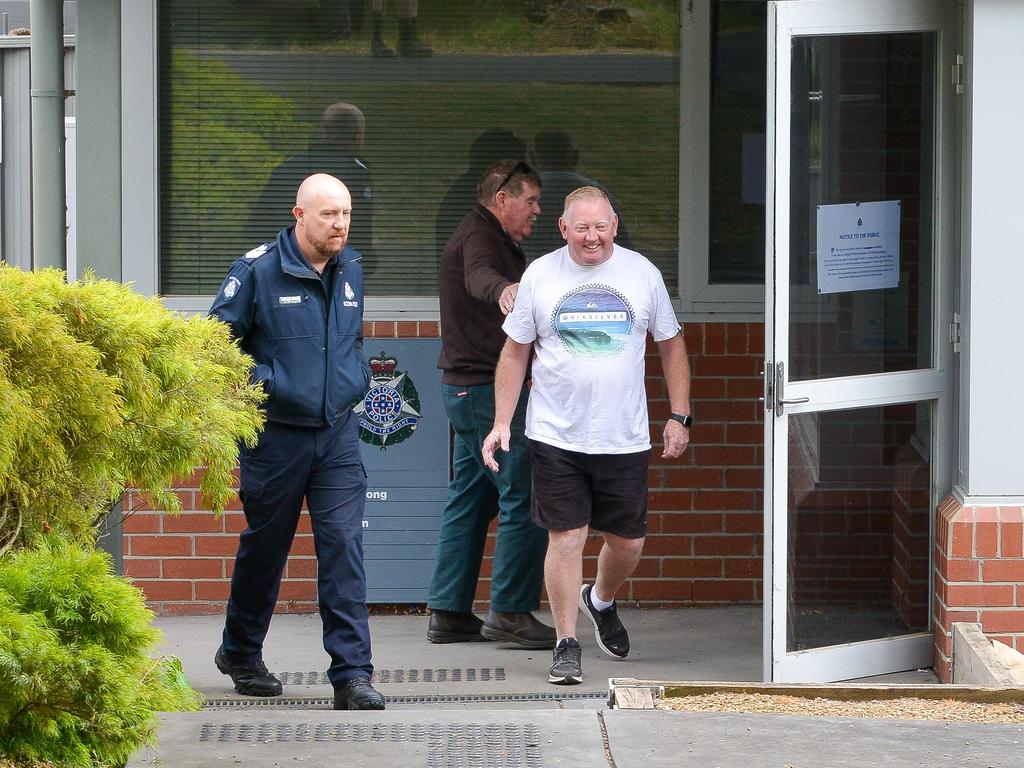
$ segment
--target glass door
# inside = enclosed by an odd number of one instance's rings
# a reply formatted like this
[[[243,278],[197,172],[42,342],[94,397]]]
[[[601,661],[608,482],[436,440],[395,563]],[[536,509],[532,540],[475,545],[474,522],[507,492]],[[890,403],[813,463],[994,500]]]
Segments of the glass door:
[[[931,520],[940,492],[950,479],[952,354],[946,330],[951,320],[952,253],[955,233],[954,87],[950,78],[956,28],[954,3],[941,0],[792,0],[769,3],[768,181],[765,386],[766,430],[765,678],[788,682],[843,680],[931,665]]]

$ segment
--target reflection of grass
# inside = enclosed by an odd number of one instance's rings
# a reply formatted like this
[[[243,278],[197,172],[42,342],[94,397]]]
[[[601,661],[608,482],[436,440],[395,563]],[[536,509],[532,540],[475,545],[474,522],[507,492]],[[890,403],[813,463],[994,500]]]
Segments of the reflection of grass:
[[[465,170],[468,146],[484,130],[496,126],[514,130],[529,142],[540,128],[561,127],[573,135],[582,155],[578,171],[603,183],[617,196],[637,245],[643,250],[671,250],[673,254],[661,268],[674,276],[678,220],[678,92],[677,86],[509,84],[399,84],[379,83],[346,85],[343,97],[359,105],[367,117],[366,158],[375,180],[375,242],[383,257],[390,252],[421,254],[426,264],[434,257],[434,224],[438,204],[454,180]],[[326,93],[313,86],[313,93]]]
[[[374,240],[384,266],[397,257],[423,265],[435,263],[434,228],[438,205],[454,180],[466,169],[468,147],[483,130],[497,126],[514,130],[529,142],[540,128],[559,127],[571,132],[581,152],[578,171],[603,183],[616,195],[637,247],[647,253],[666,252],[658,262],[671,286],[675,278],[678,219],[678,88],[673,85],[610,85],[382,83],[349,83],[341,93],[335,84],[313,82],[290,104],[295,114],[318,114],[326,103],[343,98],[359,105],[368,119],[364,156],[373,174],[375,203]],[[218,232],[218,237],[196,242],[196,221],[164,219],[164,256],[204,251],[197,261],[202,265],[201,290],[215,291],[229,262],[252,246],[241,224],[277,161],[304,148],[309,136],[302,122],[291,123],[294,134],[285,142],[279,134],[272,143],[235,139],[190,112],[188,120],[175,125],[207,125],[199,144],[179,134],[173,143],[183,152],[201,151],[205,170],[182,163],[183,156],[169,165],[171,176],[163,182],[180,204],[195,199],[204,232]],[[433,292],[433,270],[419,279],[386,266],[372,292],[422,293],[395,283],[423,282]],[[220,189],[231,206],[197,206]],[[246,123],[242,104],[233,119]],[[213,162],[211,158],[228,158],[231,163]]]
[[[213,292],[230,262],[253,245],[244,228],[245,216],[276,163],[305,149],[317,118],[327,104],[341,99],[358,105],[367,117],[367,135],[363,156],[373,172],[375,203],[374,242],[384,268],[369,286],[373,293],[433,293],[433,269],[417,277],[394,263],[435,264],[434,226],[439,204],[454,180],[465,171],[469,146],[482,131],[496,127],[514,130],[529,143],[539,129],[556,127],[569,131],[580,150],[579,172],[604,184],[616,195],[636,246],[656,258],[670,285],[675,284],[678,219],[678,85],[623,84],[353,82],[317,77],[317,71],[267,73],[264,82],[244,80],[212,57],[201,60],[177,50],[172,78],[165,61],[161,65],[161,88],[173,87],[172,108],[166,110],[162,146],[164,204],[162,226],[163,291]],[[577,53],[629,46],[675,52],[679,4],[655,0],[638,0],[630,4],[646,11],[642,21],[619,28],[604,27],[592,38],[571,39],[567,25],[531,25],[524,16],[524,3],[507,0],[455,0],[420,3],[420,19],[427,41],[443,50],[483,51],[499,54],[571,50]],[[314,24],[319,5],[305,1],[304,11],[272,17],[269,3],[247,5],[244,30],[214,26],[230,0],[205,0],[200,15],[196,0],[178,0],[163,7],[161,25],[164,50],[197,43],[199,48],[288,47],[327,45],[325,31]],[[184,29],[202,16],[201,42]],[[363,41],[338,44],[362,50],[370,21],[367,17]],[[467,23],[453,26],[441,24],[444,14]],[[193,2],[192,17],[183,8]]]
[[[161,159],[164,175],[161,186],[161,263],[163,290],[192,294],[203,288],[215,291],[232,256],[218,252],[211,260],[202,250],[220,238],[243,245],[244,225],[249,210],[264,181],[284,156],[277,151],[295,132],[306,127],[294,121],[294,103],[240,77],[219,61],[201,61],[188,51],[174,51],[169,79],[164,71],[164,86],[173,93],[173,108],[166,110],[161,126]]]

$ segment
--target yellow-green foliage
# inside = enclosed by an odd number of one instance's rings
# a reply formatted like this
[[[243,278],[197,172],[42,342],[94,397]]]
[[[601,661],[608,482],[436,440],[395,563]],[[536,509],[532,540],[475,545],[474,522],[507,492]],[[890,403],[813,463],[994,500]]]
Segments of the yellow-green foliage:
[[[0,264],[0,549],[37,542],[48,530],[83,543],[94,541],[96,524],[130,484],[167,509],[177,511],[181,504],[170,489],[175,478],[189,475],[195,467],[205,467],[200,487],[211,508],[219,511],[232,494],[232,474],[239,440],[253,442],[262,423],[262,389],[248,383],[252,362],[230,339],[225,325],[209,318],[186,318],[165,309],[158,300],[142,297],[121,283],[91,278],[67,285],[60,270],[26,272]]]
[[[159,639],[159,631],[151,626],[152,616],[138,590],[125,579],[112,575],[107,554],[56,540],[33,549],[23,549],[0,557],[0,755],[25,764],[39,763],[87,768],[124,765],[131,754],[154,736],[154,712],[198,708],[198,697],[182,675],[180,661],[170,656],[156,660],[147,655]]]

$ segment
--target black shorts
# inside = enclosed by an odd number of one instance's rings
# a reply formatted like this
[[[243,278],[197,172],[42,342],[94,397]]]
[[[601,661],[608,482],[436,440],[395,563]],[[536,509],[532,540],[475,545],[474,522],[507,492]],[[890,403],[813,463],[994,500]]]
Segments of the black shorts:
[[[625,454],[589,454],[562,449],[530,439],[533,484],[532,499],[532,516],[537,525],[547,530],[564,531],[589,526],[593,529],[626,538],[644,538],[647,531],[648,470],[650,450]]]

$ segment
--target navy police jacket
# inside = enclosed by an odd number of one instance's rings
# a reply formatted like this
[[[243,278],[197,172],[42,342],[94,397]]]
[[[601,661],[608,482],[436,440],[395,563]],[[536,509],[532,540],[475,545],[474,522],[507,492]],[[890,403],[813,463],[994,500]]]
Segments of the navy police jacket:
[[[300,426],[323,427],[336,421],[369,387],[370,372],[362,350],[363,278],[359,254],[347,246],[339,255],[331,295],[327,295],[321,276],[308,265],[293,240],[293,226],[280,231],[275,242],[254,249],[232,264],[209,313],[228,324],[243,350],[256,360],[252,380],[262,382],[267,393],[266,411],[268,421]]]

